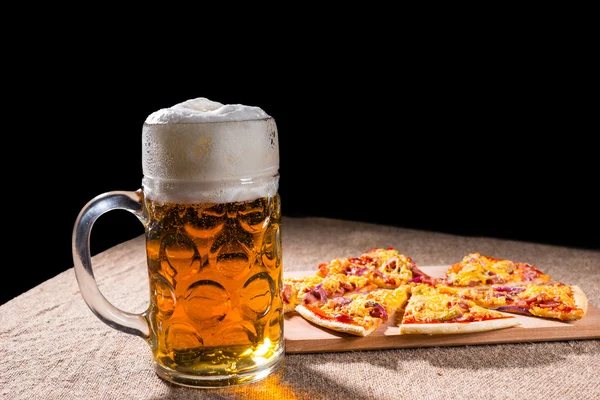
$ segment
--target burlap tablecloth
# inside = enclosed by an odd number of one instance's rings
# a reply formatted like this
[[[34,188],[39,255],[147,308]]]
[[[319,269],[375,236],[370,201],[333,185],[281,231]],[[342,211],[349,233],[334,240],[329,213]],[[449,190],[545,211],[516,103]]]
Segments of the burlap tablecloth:
[[[287,355],[282,371],[258,383],[225,389],[192,389],[168,384],[155,375],[152,365],[150,347],[140,338],[111,329],[92,314],[79,293],[74,272],[71,268],[0,307],[0,393],[3,399],[249,399],[390,399],[600,399],[600,340],[595,340],[362,351],[335,353]],[[312,270],[322,261],[359,254],[373,247],[394,247],[421,265],[445,265],[455,262],[471,251],[535,264],[557,280],[580,285],[592,305],[600,306],[600,251],[507,240],[453,235],[347,221],[318,218],[305,219],[285,217],[282,226],[284,271]],[[148,286],[143,239],[141,235],[93,257],[95,274],[102,292],[115,305],[126,311],[142,312],[148,304]]]

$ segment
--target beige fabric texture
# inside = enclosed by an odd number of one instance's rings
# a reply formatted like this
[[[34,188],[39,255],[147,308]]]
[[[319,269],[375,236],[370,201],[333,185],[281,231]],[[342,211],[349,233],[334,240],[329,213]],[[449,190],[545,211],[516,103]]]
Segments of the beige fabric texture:
[[[143,339],[110,328],[93,315],[81,296],[72,266],[66,271],[6,303],[0,307],[0,398],[5,399],[156,399],[387,399],[391,400],[410,399],[600,399],[600,340],[422,348],[286,355],[283,369],[258,383],[222,389],[196,389],[172,385],[160,379],[153,371],[150,348]],[[357,255],[374,247],[394,247],[422,266],[452,264],[471,251],[498,257],[532,263],[559,281],[579,285],[588,297],[590,304],[600,306],[600,251],[500,239],[454,235],[333,219],[284,217],[282,227],[284,271],[315,270],[318,264],[333,258]],[[141,235],[93,257],[95,275],[102,293],[116,306],[129,312],[142,312],[148,305],[148,283],[145,263],[144,240]]]

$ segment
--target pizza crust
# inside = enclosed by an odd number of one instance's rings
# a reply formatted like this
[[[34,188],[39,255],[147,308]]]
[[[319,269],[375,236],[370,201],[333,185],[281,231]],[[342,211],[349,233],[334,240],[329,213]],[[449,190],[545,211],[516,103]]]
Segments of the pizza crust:
[[[283,306],[283,313],[289,313],[294,311],[296,307],[297,306],[291,303],[285,303],[284,301]]]
[[[587,298],[584,292],[577,286],[571,285],[571,290],[572,290],[576,306],[582,309],[583,313],[584,317],[587,312],[588,307],[588,303]]]
[[[411,324],[400,324],[400,334],[426,334],[430,335],[439,334],[452,334],[487,331],[506,328],[515,326],[520,324],[516,318],[501,318],[503,319],[498,319],[465,323],[466,322],[448,323],[441,322],[439,323],[429,323],[421,324],[417,323]]]
[[[322,327],[341,332],[363,337],[368,335],[376,329],[378,325],[377,324],[369,329],[364,328],[364,327],[352,324],[347,324],[337,321],[327,320],[320,317],[315,314],[303,305],[298,305],[294,310],[312,323]]]

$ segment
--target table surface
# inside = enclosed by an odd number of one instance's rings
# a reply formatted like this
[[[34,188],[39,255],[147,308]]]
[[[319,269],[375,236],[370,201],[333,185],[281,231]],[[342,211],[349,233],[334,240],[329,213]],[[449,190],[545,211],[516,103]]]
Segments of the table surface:
[[[600,339],[528,343],[417,348],[286,355],[283,368],[277,373],[257,383],[224,389],[195,389],[177,386],[163,381],[154,373],[149,345],[142,339],[110,328],[93,315],[82,299],[72,267],[62,273],[0,306],[0,353],[3,359],[0,374],[0,397],[4,399],[262,399],[507,399],[600,399]],[[335,219],[283,217],[282,230],[284,271],[313,270],[320,263],[335,258],[357,255],[374,247],[392,247],[409,256],[419,265],[447,265],[458,261],[468,253],[476,251],[487,255],[534,264],[556,280],[580,286],[593,306],[600,306],[600,251],[502,239],[455,235]],[[148,303],[148,286],[143,237],[139,236],[93,257],[94,272],[101,291],[114,305],[124,310],[138,313],[144,311]]]

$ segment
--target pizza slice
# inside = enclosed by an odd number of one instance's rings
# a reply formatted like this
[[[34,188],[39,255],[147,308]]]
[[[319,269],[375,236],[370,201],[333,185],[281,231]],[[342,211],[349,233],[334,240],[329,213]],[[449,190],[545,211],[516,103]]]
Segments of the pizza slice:
[[[335,259],[325,263],[321,263],[318,267],[317,275],[323,277],[333,274],[343,274],[349,276],[360,276],[365,277],[371,282],[381,288],[385,288],[392,289],[411,282],[426,283],[434,284],[439,282],[439,279],[431,277],[420,270],[412,259],[392,248],[372,248],[371,250],[363,253],[358,257],[341,258]]]
[[[462,287],[468,287],[487,286],[495,284],[510,285],[522,285],[531,283],[540,284],[549,283],[551,280],[550,276],[544,273],[531,264],[515,262],[483,255],[477,252],[466,255],[461,261],[450,266],[446,273],[444,283],[449,286]]]
[[[294,311],[298,305],[303,303],[310,304],[317,302],[324,303],[329,299],[340,297],[350,293],[361,292],[367,292],[378,287],[369,281],[366,277],[340,274],[333,274],[325,277],[317,276],[319,275],[294,278],[284,278],[282,294],[284,309],[284,313]]]
[[[570,321],[578,320],[584,317],[587,311],[588,303],[585,293],[577,286],[556,282],[551,284],[544,285],[530,284],[522,286],[504,286],[496,285],[486,288],[462,288],[438,287],[442,292],[452,294],[472,301],[485,308],[517,314]]]
[[[323,277],[316,276],[290,277],[283,278],[282,294],[283,304],[283,309],[284,313],[294,311],[295,307],[300,303],[304,294],[315,287],[323,281]]]
[[[442,292],[436,287],[425,284],[418,284],[412,288],[399,329],[401,334],[453,334],[488,331],[516,326],[520,322],[513,316],[508,316],[498,311],[490,310],[477,305],[474,301]]]
[[[357,292],[329,299],[325,302],[303,303],[294,308],[300,315],[312,323],[321,327],[357,336],[366,336],[374,331],[385,322],[394,317],[398,311],[402,309],[408,301],[409,287],[405,285],[394,289],[377,289],[367,292]]]

